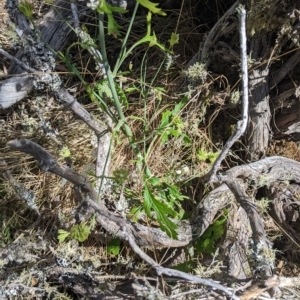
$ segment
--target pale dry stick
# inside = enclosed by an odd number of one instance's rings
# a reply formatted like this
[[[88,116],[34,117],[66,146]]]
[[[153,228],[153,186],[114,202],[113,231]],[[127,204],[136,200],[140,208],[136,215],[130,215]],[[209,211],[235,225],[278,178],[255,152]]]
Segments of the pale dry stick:
[[[61,177],[66,179],[79,187],[92,198],[96,198],[97,196],[96,192],[91,184],[85,176],[79,174],[72,169],[68,167],[59,165],[54,157],[43,148],[37,144],[29,140],[25,139],[19,140],[13,140],[8,142],[7,145],[12,149],[17,150],[30,155],[34,157],[38,161],[40,166],[44,171],[48,171],[60,176]],[[102,210],[107,208],[101,203]]]
[[[210,291],[211,292],[202,293],[204,292],[203,288],[201,289],[193,289],[177,294],[170,296],[171,297],[168,299],[173,299],[178,298],[191,294],[201,293],[201,298],[196,298],[199,300],[205,300],[209,299],[209,295],[210,297],[212,296],[212,292]],[[220,295],[215,295],[218,296]],[[195,295],[194,296],[195,298]]]
[[[84,108],[81,105],[66,89],[62,87],[55,94],[58,100],[62,102],[66,107],[70,109],[84,122],[94,131],[97,136],[102,134],[108,129],[103,129],[98,120],[94,119],[88,111]]]
[[[0,178],[2,177],[3,179],[8,181],[11,185],[16,196],[21,199],[26,203],[27,207],[34,211],[40,216],[40,213],[37,206],[35,202],[35,195],[33,191],[24,187],[24,186],[15,179],[8,167],[7,163],[3,160],[0,159],[0,169],[3,169]]]
[[[234,195],[237,201],[246,212],[249,220],[252,231],[252,237],[254,245],[252,249],[252,254],[255,258],[255,262],[253,263],[255,267],[254,269],[260,271],[260,275],[262,278],[266,278],[270,276],[274,267],[274,262],[269,258],[269,254],[272,249],[272,243],[268,240],[266,232],[263,223],[262,219],[259,215],[256,207],[254,203],[252,203],[251,199],[246,193],[243,185],[238,182],[238,179],[227,175],[228,176],[222,176],[222,179],[230,189]],[[271,289],[270,294],[274,294],[275,290]]]
[[[131,275],[104,275],[100,272],[91,271],[87,272],[85,270],[79,271],[75,269],[70,267],[65,267],[55,266],[48,269],[49,273],[54,274],[80,274],[84,275],[85,274],[93,278],[98,281],[102,281],[107,279],[114,280],[124,280],[129,279]],[[133,277],[136,279],[147,281],[153,281],[157,282],[158,278],[151,277],[135,276]],[[104,265],[108,265],[110,266],[114,263],[108,263]],[[103,266],[103,264],[100,265]]]
[[[294,297],[294,299],[300,299],[300,293],[298,292],[296,292],[295,288],[294,290],[290,288],[285,287],[284,289],[290,292]]]
[[[235,131],[226,143],[224,147],[206,177],[208,182],[219,181],[216,174],[222,162],[225,158],[230,149],[235,142],[243,135],[246,130],[249,116],[248,113],[249,100],[248,93],[248,77],[247,54],[247,49],[246,42],[247,44],[246,29],[246,11],[242,6],[239,10],[240,14],[239,13],[240,23],[240,30],[241,54],[240,52],[241,58],[242,86],[242,117],[240,121],[238,121]]]
[[[284,53],[271,58],[271,61],[277,61],[281,58],[297,51],[300,49],[300,47],[297,47],[297,48],[290,50]],[[266,64],[267,66],[267,68],[270,64],[269,58],[261,62],[250,68],[249,73],[249,74],[255,70]],[[286,63],[290,65],[286,68],[287,75],[295,66],[291,66],[290,64],[290,60],[289,59]],[[241,78],[236,81],[236,83],[232,86],[231,90],[234,90],[241,80]],[[272,85],[272,79],[271,77],[270,85]],[[281,69],[286,67],[284,66],[282,66],[280,70],[283,70]],[[292,60],[296,58],[291,57],[291,61]],[[274,85],[270,88],[274,88],[276,86]],[[290,67],[290,69],[287,68]],[[278,84],[280,82],[279,80]],[[277,75],[277,72],[276,73]]]
[[[252,231],[254,243],[258,243],[262,240],[269,245],[271,244],[267,238],[267,235],[264,229],[263,221],[259,215],[255,204],[251,202],[249,198],[241,184],[240,185],[237,178],[232,178],[229,176],[222,176],[223,181],[224,181],[234,195],[236,199],[247,213],[250,223]]]
[[[271,79],[271,89],[275,88],[284,78],[290,71],[294,69],[295,65],[296,67],[300,61],[300,50],[298,50],[293,56],[289,58],[287,62],[279,69],[274,73]]]
[[[203,298],[204,299],[208,299],[208,296],[211,296],[211,294],[212,293],[208,292],[204,294],[203,293],[203,288],[201,289],[193,289],[177,294],[170,296],[170,299],[181,298],[179,297],[185,296],[191,294],[201,293],[201,295]]]
[[[101,193],[107,191],[109,188],[109,181],[107,178],[109,174],[109,170],[111,158],[110,151],[111,153],[111,130],[107,130],[101,134],[102,135],[97,134],[97,150],[95,171],[96,179],[96,188],[100,197]],[[96,64],[98,69],[102,72],[104,78],[106,78],[106,71],[103,63],[102,62],[102,56],[99,50],[95,49],[93,46],[93,41],[89,34],[82,30],[79,24],[78,10],[75,3],[71,2],[71,8],[73,16],[74,22],[75,31],[78,37],[82,43],[89,43],[88,50],[92,56]],[[112,121],[109,117],[105,117],[107,122],[105,123],[109,123],[108,128],[112,128],[113,126]]]

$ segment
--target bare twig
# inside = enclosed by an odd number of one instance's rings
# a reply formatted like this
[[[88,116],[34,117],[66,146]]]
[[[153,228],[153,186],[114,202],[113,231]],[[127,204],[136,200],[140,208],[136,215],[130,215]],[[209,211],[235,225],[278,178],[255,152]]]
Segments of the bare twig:
[[[104,128],[100,125],[98,121],[94,119],[86,109],[82,107],[82,105],[78,103],[76,99],[64,88],[61,88],[60,90],[56,92],[57,99],[63,103],[66,107],[70,109],[84,122],[94,131],[96,135],[102,135],[103,132],[107,130]]]
[[[108,180],[104,177],[108,176],[108,172],[110,164],[110,146],[111,130],[112,124],[111,119],[107,116],[107,122],[100,124],[97,120],[93,119],[91,115],[76,101],[77,100],[63,88],[57,93],[57,98],[59,99],[69,108],[94,131],[97,137],[97,152],[95,173],[97,177],[96,189],[98,190],[99,194],[107,189]]]
[[[266,233],[264,229],[263,223],[257,211],[255,204],[250,201],[248,196],[240,184],[238,183],[236,177],[232,180],[227,177],[225,180],[225,182],[235,196],[236,199],[241,205],[247,213],[248,216],[250,220],[251,227],[253,234],[253,241],[258,242],[262,239],[268,242]]]
[[[230,8],[219,20],[210,31],[209,35],[208,36],[205,41],[205,42],[201,51],[201,63],[206,63],[206,68],[209,63],[210,62],[206,62],[207,57],[209,49],[215,42],[217,38],[220,34],[222,31],[224,25],[229,16],[233,14],[239,3],[239,1],[236,1]]]
[[[260,274],[263,279],[267,278],[272,275],[272,271],[274,268],[275,257],[272,253],[272,243],[268,240],[261,217],[259,215],[256,206],[246,193],[243,187],[239,183],[237,178],[232,179],[229,175],[224,180],[234,195],[236,199],[240,204],[246,212],[249,219],[252,231],[253,242],[252,251],[252,255],[254,259],[255,270],[259,270]]]
[[[111,141],[110,143],[111,136],[111,132],[108,130],[97,136],[98,139],[97,154],[95,173],[97,177],[96,183],[96,187],[99,193],[99,197],[102,192],[107,191],[109,183],[107,178],[110,164],[111,154],[110,156],[111,147],[110,149]],[[98,69],[100,70],[104,77],[106,77],[106,71],[104,66],[102,63],[102,56],[99,50],[95,49],[94,46],[93,40],[88,33],[84,32],[79,25],[78,11],[77,7],[75,3],[71,2],[71,8],[73,16],[74,22],[75,31],[78,37],[82,43],[89,43],[88,49],[87,49],[94,59],[96,63]],[[112,128],[112,121],[108,119],[110,117],[103,117],[107,118],[107,123],[110,123],[108,128]]]
[[[11,55],[4,50],[0,48],[0,54],[3,56],[16,63],[20,66],[25,70],[30,73],[38,73],[41,72],[37,70],[33,68],[32,68],[21,61],[17,58]]]
[[[111,234],[123,240],[126,239],[126,234],[121,230],[125,225],[134,233],[139,245],[144,246],[171,247],[182,247],[187,245],[190,241],[191,236],[186,231],[180,235],[180,239],[174,240],[168,237],[166,233],[159,228],[149,228],[148,226],[144,226],[140,224],[135,224],[123,218],[116,216],[108,210],[101,202],[97,204],[98,195],[93,187],[87,177],[79,174],[72,169],[68,167],[58,164],[54,157],[39,145],[29,140],[24,139],[20,140],[13,140],[8,142],[8,146],[16,150],[32,155],[39,163],[43,170],[51,172],[66,179],[80,188],[83,192],[87,194],[86,202],[92,209],[98,213],[97,222]]]
[[[233,299],[237,300],[240,298],[236,296],[235,297],[234,292],[233,292],[221,285],[213,281],[214,280],[205,279],[176,270],[167,268],[161,266],[157,263],[149,256],[137,245],[133,236],[128,230],[125,226],[122,231],[125,231],[128,238],[128,242],[131,247],[136,254],[145,261],[153,267],[156,271],[158,275],[164,275],[168,276],[181,278],[191,282],[193,282],[205,285],[221,291],[228,295]]]
[[[1,177],[6,180],[12,185],[14,192],[18,198],[19,198],[24,201],[29,208],[33,210],[39,215],[40,215],[40,213],[36,204],[35,201],[36,200],[35,195],[33,191],[25,188],[22,184],[17,181],[8,168],[7,163],[3,160],[0,159],[0,168],[2,171]]]
[[[139,246],[144,246],[165,247],[179,247],[186,246],[189,242],[189,238],[181,240],[174,240],[170,238],[163,232],[158,228],[153,228],[136,223],[132,223],[128,220],[116,216],[108,211],[103,211],[97,203],[91,199],[87,198],[86,201],[90,207],[91,207],[99,214],[96,218],[97,222],[102,226],[109,232],[115,236],[123,240],[127,240],[127,236],[126,232],[121,229],[125,227],[130,229],[134,236]]]
[[[88,179],[84,176],[79,174],[72,169],[68,167],[59,165],[54,157],[43,148],[37,144],[29,140],[25,139],[19,140],[12,140],[7,143],[10,148],[26,153],[34,157],[39,163],[41,167],[44,171],[48,171],[55,174],[60,176],[66,179],[72,183],[80,187],[84,192],[89,194],[91,198],[95,199],[97,196],[95,191]],[[102,209],[106,209],[106,208],[102,203]]]
[[[247,54],[247,48],[246,41],[247,43],[246,32],[246,13],[245,9],[241,6],[240,10],[240,25],[241,57],[241,61],[242,83],[243,99],[242,104],[243,105],[242,110],[242,118],[237,124],[235,131],[226,143],[220,154],[214,163],[210,171],[207,176],[208,182],[214,181],[218,181],[216,174],[222,162],[225,158],[227,154],[232,146],[244,133],[246,129],[248,121],[248,101],[249,103],[248,96],[248,77]]]
[[[290,57],[288,61],[279,69],[275,72],[271,78],[271,89],[273,89],[277,84],[281,82],[286,75],[297,66],[300,61],[300,52],[299,50],[291,57]]]
[[[52,91],[53,90],[58,100],[62,102],[65,106],[69,108],[80,118],[94,131],[96,135],[101,135],[105,129],[100,126],[99,122],[91,117],[91,116],[88,111],[81,106],[76,100],[65,88],[61,87],[56,87],[58,86],[52,87],[50,83],[49,86]],[[5,51],[1,49],[0,54],[1,54],[10,59],[11,59],[19,64],[20,63],[22,67],[26,67],[28,72],[32,73],[32,72],[36,73],[38,71],[25,65],[19,60],[15,58],[10,55]],[[38,75],[41,75],[45,73],[39,72],[38,73]]]

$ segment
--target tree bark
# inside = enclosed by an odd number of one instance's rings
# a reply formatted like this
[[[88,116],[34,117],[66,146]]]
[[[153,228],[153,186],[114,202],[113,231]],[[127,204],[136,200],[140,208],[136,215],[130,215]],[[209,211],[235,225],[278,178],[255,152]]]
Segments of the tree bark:
[[[252,72],[250,69],[249,80],[249,115],[248,126],[245,141],[246,148],[248,153],[246,158],[250,161],[254,161],[262,158],[265,156],[268,146],[270,135],[270,123],[271,117],[269,101],[269,65],[265,64],[259,66],[260,62],[269,57],[271,46],[271,33],[262,29],[260,32],[255,33],[252,38],[248,56],[254,61],[258,63],[258,67],[255,63],[252,67]]]

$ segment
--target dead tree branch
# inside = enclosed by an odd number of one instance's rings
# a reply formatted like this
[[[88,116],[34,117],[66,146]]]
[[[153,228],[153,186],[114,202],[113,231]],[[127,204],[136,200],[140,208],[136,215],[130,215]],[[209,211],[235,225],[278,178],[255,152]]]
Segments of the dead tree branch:
[[[297,66],[300,61],[300,51],[298,50],[280,69],[275,72],[271,78],[270,90],[271,89],[272,89],[278,85],[290,71],[291,71]]]
[[[238,121],[235,131],[226,143],[207,176],[208,182],[216,180],[215,176],[217,172],[219,167],[229,151],[232,146],[244,133],[246,129],[248,120],[248,108],[249,104],[248,95],[248,67],[247,50],[246,23],[246,10],[242,7],[239,9],[240,13],[240,40],[241,62],[242,84],[242,117],[240,121]]]
[[[144,241],[148,239],[148,245],[161,246],[157,241],[158,236],[149,234],[148,237],[144,235],[140,236],[139,235],[141,231],[137,230],[127,220],[116,216],[109,212],[103,204],[98,205],[95,201],[97,196],[93,188],[85,176],[80,175],[70,168],[64,166],[60,166],[56,161],[55,158],[41,147],[35,143],[25,139],[23,140],[14,140],[9,142],[8,145],[13,149],[18,150],[31,155],[38,161],[43,170],[51,172],[60,176],[68,180],[81,188],[82,190],[88,194],[87,204],[97,212],[97,220],[109,233],[122,239],[128,241],[133,250],[144,260],[152,266],[156,271],[158,275],[163,275],[182,278],[188,281],[191,281],[206,285],[224,292],[234,299],[239,299],[231,291],[219,284],[212,281],[178,271],[162,267],[151,258],[137,245],[136,240]],[[138,229],[140,226],[135,226]]]
[[[197,283],[212,287],[213,288],[222,291],[228,295],[233,299],[237,300],[240,298],[234,295],[234,291],[232,291],[213,281],[208,279],[204,279],[197,276],[192,275],[176,270],[162,267],[157,263],[143,251],[141,249],[136,243],[134,238],[132,234],[128,233],[128,242],[136,254],[153,267],[156,271],[158,275],[164,275],[173,277],[182,278],[188,281]],[[126,228],[122,229],[127,231],[127,229]]]
[[[190,228],[183,227],[183,232],[178,232],[179,240],[174,240],[168,237],[167,234],[158,228],[150,228],[139,224],[131,223],[120,217],[116,216],[107,210],[107,209],[101,202],[97,205],[98,195],[96,191],[95,191],[87,177],[79,174],[72,169],[58,164],[53,156],[40,146],[37,144],[29,140],[24,139],[22,140],[15,140],[8,142],[8,146],[12,149],[26,153],[32,156],[37,160],[44,171],[48,171],[68,180],[69,181],[80,188],[83,192],[87,194],[87,201],[90,206],[102,216],[97,219],[99,223],[109,232],[120,239],[124,240],[126,236],[121,229],[125,225],[130,226],[131,230],[135,232],[135,236],[138,240],[138,243],[142,246],[148,246],[152,245],[159,247],[181,247],[187,245],[191,238]]]
[[[206,61],[209,50],[210,47],[215,44],[216,41],[222,31],[222,29],[228,18],[230,16],[234,13],[240,2],[236,1],[231,7],[219,20],[214,26],[206,39],[203,47],[201,50],[201,60],[200,58],[201,63],[206,64],[207,68],[209,64],[209,60],[207,61]]]

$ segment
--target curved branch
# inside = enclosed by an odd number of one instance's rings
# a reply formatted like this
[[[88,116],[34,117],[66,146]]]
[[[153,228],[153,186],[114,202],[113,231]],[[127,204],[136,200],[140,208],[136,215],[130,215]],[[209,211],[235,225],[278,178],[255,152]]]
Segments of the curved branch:
[[[44,171],[48,171],[68,180],[68,181],[81,188],[82,191],[88,195],[87,200],[88,205],[101,216],[97,220],[101,226],[113,235],[123,240],[126,239],[126,234],[122,231],[122,227],[129,226],[137,239],[137,243],[142,246],[171,247],[181,247],[187,245],[191,239],[190,226],[182,226],[181,228],[182,232],[178,231],[178,240],[174,240],[168,237],[167,234],[158,228],[151,228],[135,223],[131,223],[130,221],[114,215],[101,202],[97,204],[98,196],[97,192],[94,189],[87,177],[79,174],[72,169],[68,167],[58,164],[54,157],[38,144],[26,139],[8,141],[8,146],[12,149],[26,153],[32,156],[37,160]]]
[[[215,42],[216,40],[220,35],[222,31],[225,22],[227,21],[228,17],[234,13],[236,9],[239,4],[239,1],[236,1],[230,8],[219,20],[214,26],[206,39],[203,47],[201,51],[201,63],[205,63],[209,49]],[[209,62],[206,62],[206,67],[208,67]]]
[[[247,54],[247,47],[246,42],[247,44],[246,29],[246,10],[242,7],[240,10],[240,35],[241,47],[240,51],[241,59],[242,86],[242,93],[243,91],[242,100],[242,117],[240,121],[238,121],[235,131],[226,143],[218,157],[214,163],[211,169],[207,175],[208,182],[216,180],[215,176],[222,162],[225,158],[230,149],[233,145],[245,132],[247,125],[249,112],[248,111],[249,104],[248,77]]]

